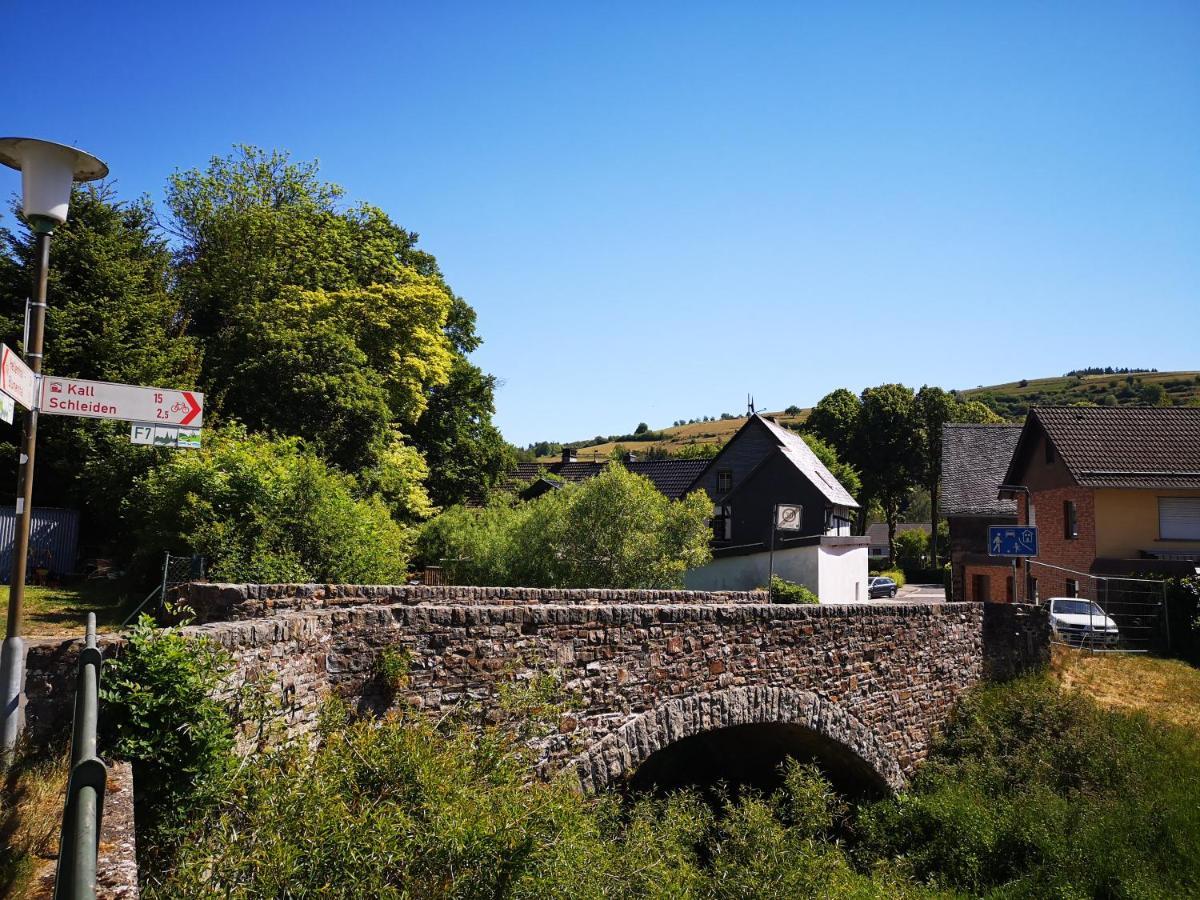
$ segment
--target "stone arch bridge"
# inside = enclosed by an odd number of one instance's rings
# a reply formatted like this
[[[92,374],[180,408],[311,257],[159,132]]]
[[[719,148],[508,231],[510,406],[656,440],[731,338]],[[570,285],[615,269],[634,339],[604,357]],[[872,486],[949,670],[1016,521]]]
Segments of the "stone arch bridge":
[[[599,791],[643,776],[653,783],[724,760],[752,769],[790,753],[818,759],[835,776],[877,788],[899,788],[929,750],[931,738],[960,694],[985,677],[1002,678],[1049,660],[1049,630],[1044,611],[1027,606],[962,603],[919,605],[893,603],[835,606],[768,605],[764,593],[529,589],[518,588],[196,584],[183,587],[180,599],[194,609],[199,623],[186,630],[211,637],[232,653],[240,682],[271,674],[281,694],[288,732],[295,736],[313,728],[320,699],[332,690],[370,708],[382,699],[375,661],[389,648],[405,650],[413,659],[404,700],[434,714],[468,700],[490,703],[501,680],[552,670],[580,703],[560,718],[557,733],[535,742],[543,772],[574,764],[585,789]],[[30,650],[27,715],[47,727],[64,692],[56,674],[67,669],[61,644],[35,646]]]

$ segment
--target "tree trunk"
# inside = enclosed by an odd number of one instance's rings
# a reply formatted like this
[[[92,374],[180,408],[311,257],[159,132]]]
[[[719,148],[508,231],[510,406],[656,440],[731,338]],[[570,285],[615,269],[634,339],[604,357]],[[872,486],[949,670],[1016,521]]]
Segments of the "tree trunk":
[[[884,510],[888,528],[888,538],[889,558],[892,566],[895,567],[898,562],[896,555],[895,536],[897,513],[897,503],[890,500],[884,504]]]
[[[935,569],[939,567],[938,550],[938,525],[940,518],[938,507],[939,488],[937,478],[930,482],[931,510],[931,526],[930,545],[932,565]]]

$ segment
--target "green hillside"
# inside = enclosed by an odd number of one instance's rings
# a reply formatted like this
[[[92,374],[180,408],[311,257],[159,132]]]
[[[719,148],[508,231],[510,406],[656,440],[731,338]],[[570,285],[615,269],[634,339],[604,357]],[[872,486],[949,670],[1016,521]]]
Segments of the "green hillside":
[[[961,396],[983,402],[1004,418],[1019,420],[1032,405],[1071,405],[1081,403],[1116,406],[1133,405],[1190,405],[1200,402],[1200,372],[1188,371],[1123,374],[1104,374],[1024,380],[1005,384],[959,391]]]
[[[1176,406],[1200,404],[1200,371],[1084,375],[1031,379],[997,385],[957,390],[961,398],[981,401],[1003,418],[1020,422],[1030,406],[1086,404],[1118,406],[1137,405],[1161,405]],[[700,444],[723,444],[746,422],[745,417],[720,418],[650,431],[640,439],[626,435],[619,439],[578,441],[565,445],[575,447],[580,460],[606,459],[618,445],[643,454],[656,447],[674,454]],[[800,424],[807,416],[810,408],[804,408],[796,416],[780,412],[768,413],[783,424]],[[541,445],[539,458],[545,460],[558,458],[558,450]]]

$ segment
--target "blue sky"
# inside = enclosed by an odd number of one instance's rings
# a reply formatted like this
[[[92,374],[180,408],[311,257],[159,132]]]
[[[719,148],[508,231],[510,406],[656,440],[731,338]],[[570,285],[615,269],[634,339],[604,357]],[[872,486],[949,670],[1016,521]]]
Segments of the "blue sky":
[[[2,131],[75,143],[107,160],[123,194],[160,196],[166,177],[243,141],[321,160],[323,175],[420,234],[454,288],[476,307],[484,343],[475,360],[502,379],[497,419],[509,440],[573,439],[742,409],[750,391],[763,409],[812,404],[829,390],[892,381],[960,387],[1055,374],[1086,364],[1200,369],[1200,7],[1193,3],[799,4],[618,3],[614,4],[207,3],[177,4],[19,4],[4,11],[3,42],[9,75]],[[0,175],[0,192],[18,189],[17,175]]]

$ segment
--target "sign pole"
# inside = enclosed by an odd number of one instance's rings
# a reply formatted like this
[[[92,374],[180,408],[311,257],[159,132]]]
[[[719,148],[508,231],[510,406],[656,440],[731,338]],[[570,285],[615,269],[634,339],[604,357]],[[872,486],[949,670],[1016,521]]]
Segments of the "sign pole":
[[[25,648],[22,634],[24,593],[30,538],[34,466],[38,419],[37,404],[25,414],[18,469],[15,532],[8,604],[6,636],[0,656],[0,687],[3,691],[3,718],[0,724],[0,752],[7,758],[11,755],[21,730],[22,716],[20,701],[24,678]],[[37,376],[42,367],[45,316],[47,301],[50,237],[53,223],[36,217],[30,223],[37,233],[36,293],[30,308],[29,342],[24,349],[31,369]]]
[[[778,504],[774,504],[771,522],[770,539],[769,562],[769,572],[768,585],[769,603],[771,598],[772,584],[774,577],[774,554],[776,539],[776,530],[778,514]]]

